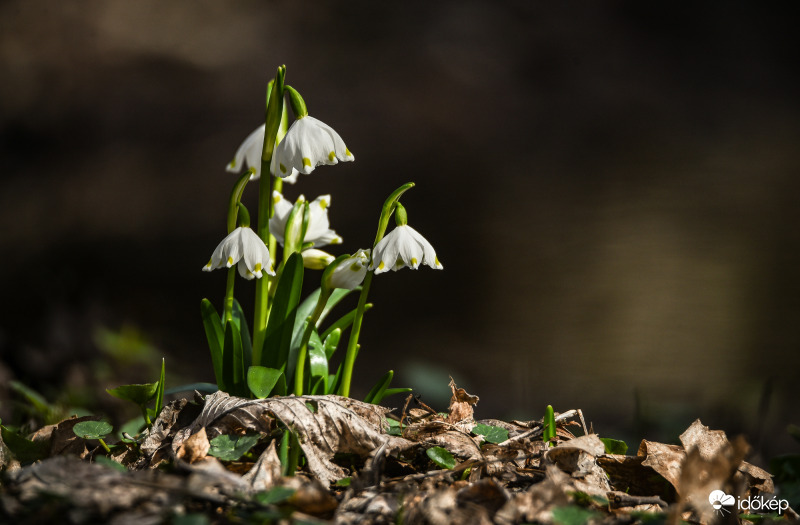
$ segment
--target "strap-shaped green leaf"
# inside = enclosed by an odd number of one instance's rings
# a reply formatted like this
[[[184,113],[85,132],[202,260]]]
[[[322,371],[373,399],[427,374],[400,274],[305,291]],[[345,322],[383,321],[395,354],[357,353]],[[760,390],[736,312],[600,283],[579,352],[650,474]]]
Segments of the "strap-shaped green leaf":
[[[239,331],[242,343],[243,360],[245,371],[252,363],[252,344],[248,325],[242,307],[234,297],[232,313],[234,323]]]
[[[385,392],[392,380],[393,376],[393,370],[390,370],[379,379],[379,380],[368,393],[364,400],[367,403],[377,404],[379,402],[375,399],[382,399]]]
[[[228,388],[228,392],[234,395],[246,396],[247,392],[245,386],[245,372],[243,360],[242,342],[240,334],[233,321],[228,321],[225,327],[225,338],[223,352],[223,375],[225,384]]]
[[[302,290],[303,274],[302,256],[298,253],[292,253],[284,265],[276,289],[267,325],[264,347],[261,353],[261,362],[252,364],[286,371],[290,356],[290,349],[300,295]]]
[[[155,408],[154,412],[156,417],[157,417],[163,406],[163,401],[165,386],[165,360],[166,359],[162,358],[161,371],[157,389],[156,394]]]
[[[220,318],[218,314],[211,303],[208,299],[201,300],[201,314],[210,352],[217,385],[219,389],[225,391],[226,389],[223,378],[223,356],[224,332]]]

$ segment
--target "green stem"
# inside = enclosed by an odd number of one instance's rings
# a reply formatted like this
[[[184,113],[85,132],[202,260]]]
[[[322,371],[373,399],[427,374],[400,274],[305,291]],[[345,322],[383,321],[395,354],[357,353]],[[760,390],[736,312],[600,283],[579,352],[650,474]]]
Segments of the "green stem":
[[[234,297],[234,289],[236,268],[231,266],[228,270],[226,286],[226,291],[224,303],[224,322],[230,321],[233,319],[232,312]]]
[[[280,66],[278,70],[274,81],[267,91],[267,97],[265,124],[265,135],[262,153],[259,191],[257,232],[269,249],[272,257],[274,252],[273,248],[273,240],[269,230],[269,220],[274,212],[274,205],[272,197],[272,177],[270,171],[270,166],[283,116],[283,107],[285,66]],[[268,314],[270,309],[269,300],[270,279],[266,278],[257,280],[254,313],[253,332],[252,361],[253,365],[261,365],[263,346],[265,338]]]
[[[349,397],[354,364],[358,350],[358,341],[364,314],[366,310],[366,302],[374,272],[368,271],[363,282],[360,296],[347,347],[343,369],[342,381],[340,389],[340,396]],[[399,199],[403,193],[414,186],[414,182],[409,182],[396,189],[386,200],[383,205],[375,240],[371,252],[371,257],[375,247],[384,236],[392,213]]]
[[[145,404],[141,405],[140,406],[141,410],[147,426],[148,428],[152,426],[152,423],[147,412],[147,408]]]
[[[286,467],[285,470],[285,475],[290,476],[294,476],[298,465],[301,451],[298,438],[294,432],[287,429],[289,433],[289,447]]]
[[[102,438],[98,438],[98,440],[100,444],[104,449],[106,452],[110,454],[111,452],[110,448],[108,446],[104,441]]]
[[[325,287],[322,287],[318,301],[314,311],[307,319],[307,324],[302,338],[300,347],[298,351],[297,364],[295,371],[295,395],[299,396],[303,395],[304,373],[309,341],[315,327],[327,303],[332,292]]]
[[[256,281],[256,295],[254,313],[252,354],[253,358],[253,365],[261,365],[261,358],[267,323],[268,312],[270,308],[269,301],[270,278],[266,276]],[[269,162],[262,161],[262,174],[259,186],[258,219],[258,234],[270,249],[271,259],[274,263],[271,246],[274,240],[269,231],[268,221],[274,208],[271,196],[271,182],[273,178],[269,172]]]
[[[357,352],[358,341],[364,314],[366,310],[366,302],[374,271],[368,271],[363,282],[355,317],[348,342],[343,369],[342,381],[339,394],[345,397],[349,396],[354,364]]]

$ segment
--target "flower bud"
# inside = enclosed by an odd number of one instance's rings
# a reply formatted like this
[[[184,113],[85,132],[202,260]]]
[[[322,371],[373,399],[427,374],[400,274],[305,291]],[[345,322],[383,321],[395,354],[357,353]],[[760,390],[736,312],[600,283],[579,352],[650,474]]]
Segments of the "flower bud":
[[[303,264],[305,268],[315,270],[324,270],[329,264],[336,259],[333,255],[321,250],[313,248],[302,250],[301,254],[303,258]]]

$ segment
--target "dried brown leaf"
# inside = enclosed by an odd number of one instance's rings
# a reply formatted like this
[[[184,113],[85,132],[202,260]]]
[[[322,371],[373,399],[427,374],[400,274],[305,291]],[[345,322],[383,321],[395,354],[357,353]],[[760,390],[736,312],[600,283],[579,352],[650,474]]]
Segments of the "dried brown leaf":
[[[682,463],[686,454],[684,450],[681,446],[665,444],[643,440],[640,445],[637,455],[646,458],[642,461],[642,465],[651,468],[659,474],[671,484],[677,488],[679,481]]]
[[[177,432],[171,447],[175,452],[186,439],[200,428],[205,428],[210,439],[224,433],[253,432],[269,432],[274,426],[273,418],[279,420],[296,434],[308,463],[309,470],[323,483],[328,483],[346,476],[345,471],[330,460],[337,453],[352,453],[364,457],[388,441],[392,450],[410,447],[405,440],[384,434],[382,428],[382,419],[389,409],[338,396],[293,396],[254,400],[232,397],[222,391],[207,397],[201,413],[190,426]]]
[[[458,388],[451,377],[449,385],[452,392],[447,418],[446,421],[451,424],[455,424],[459,423],[470,424],[474,422],[473,415],[473,405],[477,404],[479,400],[478,396],[470,395],[462,388]]]
[[[205,458],[210,448],[210,445],[205,428],[201,428],[199,431],[189,437],[180,445],[176,454],[176,458],[192,463]]]
[[[243,481],[247,483],[251,492],[255,492],[266,491],[273,487],[280,478],[282,469],[280,461],[276,451],[276,441],[272,441],[268,447],[264,451],[250,470],[242,477]]]

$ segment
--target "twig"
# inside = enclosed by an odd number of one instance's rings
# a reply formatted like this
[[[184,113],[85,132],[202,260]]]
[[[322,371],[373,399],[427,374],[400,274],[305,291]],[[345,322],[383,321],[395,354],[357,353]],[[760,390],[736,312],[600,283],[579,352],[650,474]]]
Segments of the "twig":
[[[506,446],[523,440],[541,435],[543,431],[543,426],[540,425],[530,430],[516,436],[498,444],[498,446]],[[554,420],[557,422],[573,417],[577,414],[580,414],[581,420],[582,422],[583,420],[582,414],[580,410],[570,410],[555,416]],[[586,428],[584,422],[584,431]]]

